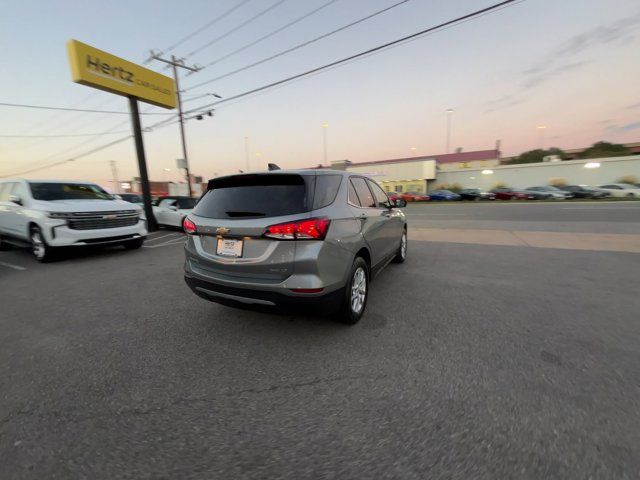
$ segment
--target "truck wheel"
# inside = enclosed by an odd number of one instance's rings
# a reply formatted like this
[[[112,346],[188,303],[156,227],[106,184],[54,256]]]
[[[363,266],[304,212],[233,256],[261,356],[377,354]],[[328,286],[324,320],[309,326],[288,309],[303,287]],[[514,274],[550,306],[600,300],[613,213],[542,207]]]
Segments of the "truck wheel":
[[[124,247],[128,250],[133,250],[138,249],[142,247],[145,239],[143,238],[136,238],[138,239],[131,240],[124,243]]]
[[[11,245],[3,239],[1,235],[0,236],[0,251],[2,251],[9,250],[11,247]]]
[[[32,226],[30,232],[31,246],[32,252],[37,261],[44,263],[51,261],[54,257],[54,248],[49,246],[46,241],[39,226]]]

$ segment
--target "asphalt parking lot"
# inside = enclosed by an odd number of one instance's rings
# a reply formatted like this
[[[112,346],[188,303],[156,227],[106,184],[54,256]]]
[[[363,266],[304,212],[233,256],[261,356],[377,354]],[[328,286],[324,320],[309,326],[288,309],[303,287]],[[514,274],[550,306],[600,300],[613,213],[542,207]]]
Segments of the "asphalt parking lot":
[[[0,253],[0,478],[403,478],[560,478],[640,478],[640,202],[504,204],[411,205],[406,209],[410,227],[409,259],[402,265],[391,264],[373,282],[365,318],[351,328],[321,317],[282,315],[237,310],[204,301],[191,293],[182,280],[182,233],[175,231],[156,231],[140,251],[110,250],[80,252],[52,264],[38,264],[23,250]]]

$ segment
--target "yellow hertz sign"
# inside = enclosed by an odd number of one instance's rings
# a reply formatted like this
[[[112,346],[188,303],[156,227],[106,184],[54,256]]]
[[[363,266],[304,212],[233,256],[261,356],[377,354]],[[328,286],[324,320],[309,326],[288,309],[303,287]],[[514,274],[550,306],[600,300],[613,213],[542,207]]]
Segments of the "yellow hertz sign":
[[[73,81],[82,84],[124,96],[133,96],[142,101],[158,106],[172,109],[176,107],[176,99],[175,84],[173,79],[90,46],[76,40],[69,40],[67,47]]]

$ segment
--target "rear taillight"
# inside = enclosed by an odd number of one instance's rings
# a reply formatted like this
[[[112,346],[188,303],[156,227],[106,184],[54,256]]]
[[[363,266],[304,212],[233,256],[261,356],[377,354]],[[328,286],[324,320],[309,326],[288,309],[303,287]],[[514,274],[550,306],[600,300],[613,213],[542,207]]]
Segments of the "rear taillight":
[[[284,240],[321,240],[325,238],[331,220],[324,218],[313,218],[292,222],[278,224],[267,227],[264,233],[266,237]]]
[[[183,222],[183,228],[186,234],[192,234],[190,235],[196,234],[197,230],[195,223],[192,221],[187,217],[186,217]]]

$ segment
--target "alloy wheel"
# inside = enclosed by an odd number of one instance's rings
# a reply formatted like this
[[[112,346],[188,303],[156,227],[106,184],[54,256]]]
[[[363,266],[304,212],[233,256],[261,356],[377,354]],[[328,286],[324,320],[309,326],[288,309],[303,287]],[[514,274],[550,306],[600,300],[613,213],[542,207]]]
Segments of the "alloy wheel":
[[[354,273],[352,281],[351,292],[351,308],[354,313],[359,314],[362,310],[364,306],[366,298],[367,282],[366,273],[362,267],[358,267]]]

